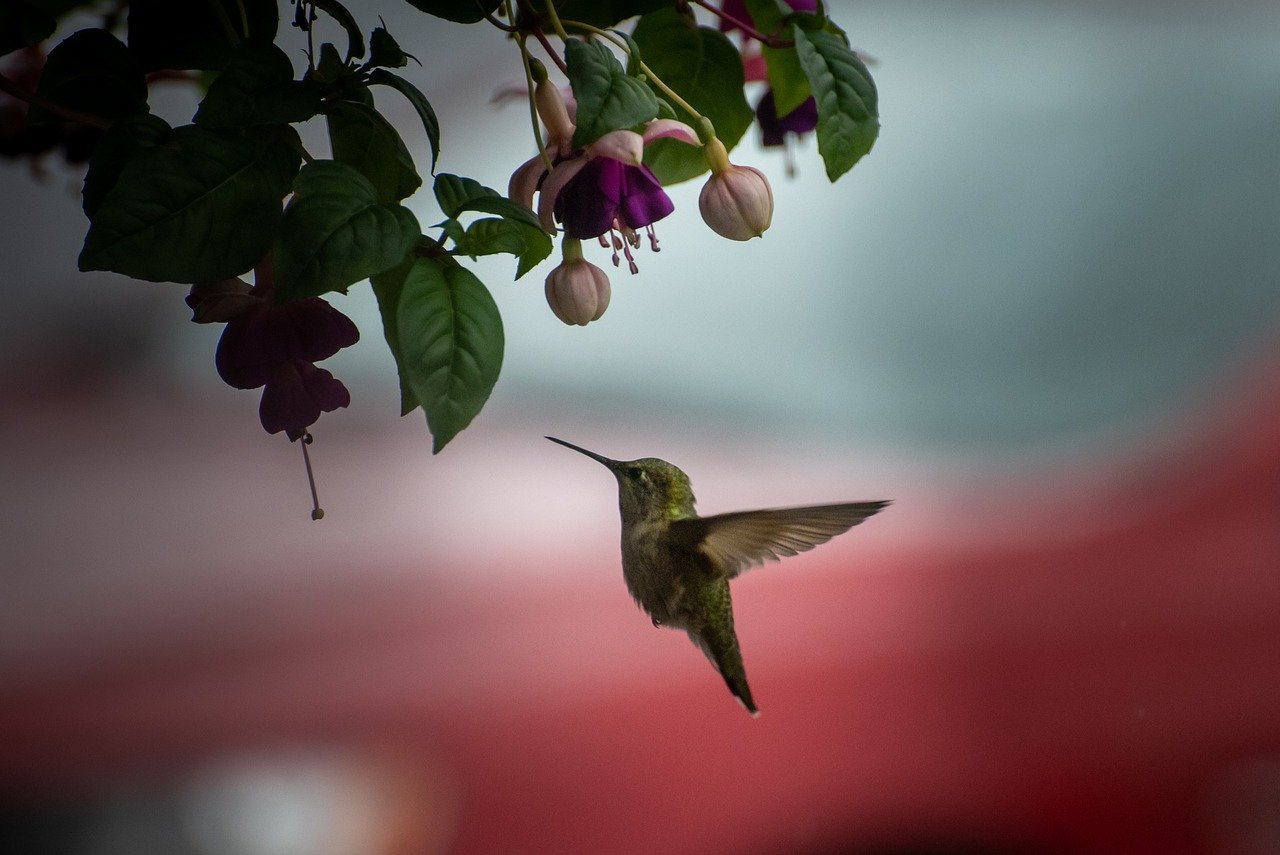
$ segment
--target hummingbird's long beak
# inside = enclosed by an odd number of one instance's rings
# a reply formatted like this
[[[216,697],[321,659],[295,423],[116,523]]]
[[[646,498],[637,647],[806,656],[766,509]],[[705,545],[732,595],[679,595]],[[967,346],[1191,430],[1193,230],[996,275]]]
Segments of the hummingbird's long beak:
[[[546,436],[546,438],[551,441],[576,451],[597,461],[609,468],[614,469],[618,462],[614,460],[595,453],[576,445],[554,437]]]

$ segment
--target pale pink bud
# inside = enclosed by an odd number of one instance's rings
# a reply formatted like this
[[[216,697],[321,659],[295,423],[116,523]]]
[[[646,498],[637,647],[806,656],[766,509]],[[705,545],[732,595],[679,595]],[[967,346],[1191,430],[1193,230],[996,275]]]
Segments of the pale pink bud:
[[[562,143],[567,145],[575,130],[573,123],[570,119],[564,98],[558,87],[548,79],[544,79],[537,83],[534,96],[537,112],[548,132],[551,142],[557,144]]]
[[[769,183],[761,171],[752,167],[730,165],[721,171],[712,173],[700,193],[699,206],[704,221],[717,234],[730,239],[742,241],[761,236],[770,227],[773,211],[773,196]]]
[[[611,292],[608,277],[602,269],[581,258],[564,261],[551,272],[546,279],[545,292],[547,302],[556,316],[566,324],[583,326],[601,317],[609,304]]]

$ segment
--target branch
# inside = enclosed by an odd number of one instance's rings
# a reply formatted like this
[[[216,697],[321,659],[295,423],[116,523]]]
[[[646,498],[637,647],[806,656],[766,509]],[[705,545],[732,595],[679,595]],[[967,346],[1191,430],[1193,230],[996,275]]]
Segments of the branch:
[[[81,112],[64,106],[37,94],[27,91],[0,72],[0,90],[30,105],[39,107],[69,121],[76,122],[105,130],[110,127],[111,122],[101,117]]]

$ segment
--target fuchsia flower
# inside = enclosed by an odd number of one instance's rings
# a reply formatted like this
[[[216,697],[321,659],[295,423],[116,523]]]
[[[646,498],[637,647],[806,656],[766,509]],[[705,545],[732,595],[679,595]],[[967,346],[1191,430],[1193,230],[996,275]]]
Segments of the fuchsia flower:
[[[284,431],[292,441],[303,437],[308,427],[317,421],[322,413],[348,406],[351,398],[346,387],[329,372],[313,364],[358,341],[358,330],[351,320],[317,296],[279,305],[271,299],[269,281],[252,289],[241,280],[235,279],[193,288],[187,299],[197,322],[227,322],[216,351],[215,363],[220,377],[231,387],[242,389],[264,388],[258,413],[264,429],[273,434]]]
[[[579,151],[572,148],[571,140],[575,129],[559,90],[545,78],[535,89],[535,104],[549,135],[544,152],[523,163],[511,176],[507,196],[537,212],[540,222],[549,233],[555,233],[558,222],[569,239],[600,238],[603,245],[608,245],[605,235],[613,232],[614,264],[619,264],[618,250],[623,250],[633,274],[638,269],[629,250],[640,245],[639,230],[647,230],[653,250],[658,250],[653,224],[671,213],[675,207],[650,169],[642,164],[644,146],[659,138],[673,138],[694,146],[700,144],[695,131],[684,123],[666,119],[647,122],[642,133],[626,130],[612,131]],[[536,192],[539,198],[536,209],[532,200]]]
[[[773,88],[769,86],[756,104],[756,120],[761,130],[762,144],[766,147],[785,147],[788,133],[800,136],[815,130],[818,119],[816,100],[811,96],[790,112],[780,117],[777,111]],[[749,81],[768,81],[766,64],[762,55],[756,51],[748,54],[744,51],[743,60],[745,79]],[[727,15],[754,28],[755,24],[743,0],[725,0],[721,7]],[[816,12],[817,0],[786,0],[794,12]],[[721,17],[720,29],[725,32],[742,29]]]

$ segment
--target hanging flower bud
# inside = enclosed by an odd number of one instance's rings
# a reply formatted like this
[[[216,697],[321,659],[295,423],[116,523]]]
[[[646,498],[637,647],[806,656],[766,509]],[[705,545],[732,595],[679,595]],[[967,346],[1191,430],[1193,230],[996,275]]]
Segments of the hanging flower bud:
[[[713,137],[706,145],[706,156],[713,172],[700,193],[699,206],[703,219],[712,230],[726,238],[742,241],[761,236],[770,227],[773,211],[773,196],[769,183],[761,171],[752,167],[732,165],[729,161],[723,144]]]
[[[611,290],[608,278],[603,270],[582,258],[580,241],[566,237],[563,247],[564,260],[547,276],[545,287],[545,297],[554,314],[566,324],[583,326],[600,318],[604,313],[610,301]]]

